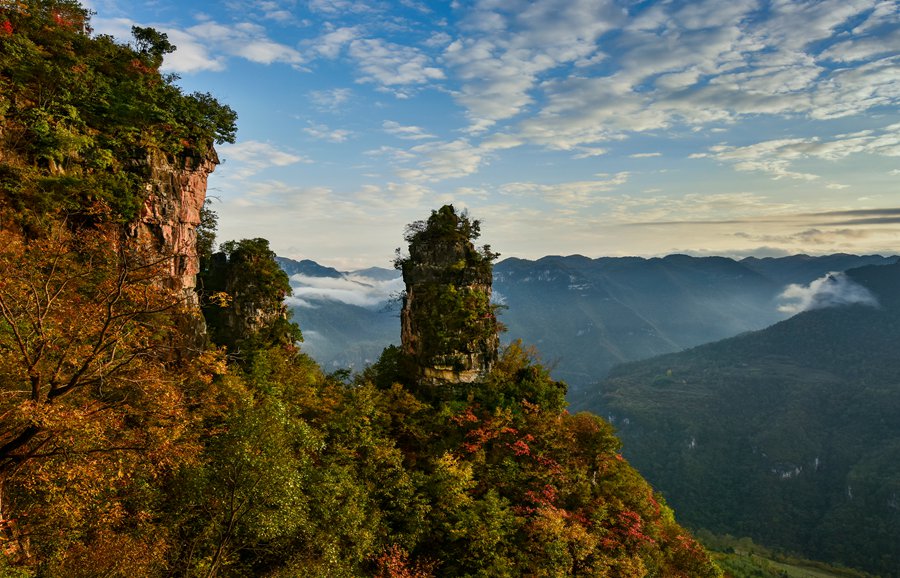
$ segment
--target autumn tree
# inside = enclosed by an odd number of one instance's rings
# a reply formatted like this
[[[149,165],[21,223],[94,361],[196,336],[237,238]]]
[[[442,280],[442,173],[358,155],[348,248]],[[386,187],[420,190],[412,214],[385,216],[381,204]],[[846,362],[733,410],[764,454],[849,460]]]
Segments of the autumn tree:
[[[24,556],[30,550],[52,552],[68,540],[85,539],[84,531],[134,523],[138,501],[125,505],[122,500],[127,493],[134,499],[132,482],[138,477],[152,476],[184,457],[178,441],[187,425],[179,378],[170,376],[171,316],[179,313],[180,297],[167,291],[161,281],[168,267],[165,257],[146,255],[121,243],[115,229],[83,230],[76,235],[58,225],[46,237],[28,240],[7,230],[0,231],[0,356],[0,485],[3,519],[25,519],[32,541],[18,545]]]

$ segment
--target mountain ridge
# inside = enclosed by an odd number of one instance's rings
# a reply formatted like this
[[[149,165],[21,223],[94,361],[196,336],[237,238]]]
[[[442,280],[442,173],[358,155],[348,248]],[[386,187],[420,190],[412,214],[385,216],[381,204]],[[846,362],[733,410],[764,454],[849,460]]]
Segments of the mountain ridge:
[[[863,255],[798,256],[739,260],[723,257],[695,257],[677,254],[664,257],[598,257],[548,255],[536,260],[508,258],[494,265],[495,300],[506,306],[499,320],[508,327],[504,340],[522,339],[527,343],[539,345],[556,378],[568,381],[573,392],[589,387],[616,364],[667,353],[762,328],[789,317],[787,313],[778,311],[778,296],[789,283],[805,284],[843,265],[885,264],[896,260],[897,256]],[[368,307],[386,313],[380,316],[335,296],[299,303],[295,312],[308,338],[308,351],[326,366],[360,368],[377,357],[386,345],[399,343],[399,317],[393,319],[390,291],[385,290],[382,300]],[[349,279],[361,274],[380,287],[400,278],[398,272],[380,267],[348,272],[323,267],[329,279]],[[315,275],[317,263],[278,258],[289,274]],[[364,343],[354,342],[352,333],[332,329],[350,324],[366,328]],[[292,283],[300,291],[313,280],[297,278]],[[311,308],[328,302],[329,310]]]

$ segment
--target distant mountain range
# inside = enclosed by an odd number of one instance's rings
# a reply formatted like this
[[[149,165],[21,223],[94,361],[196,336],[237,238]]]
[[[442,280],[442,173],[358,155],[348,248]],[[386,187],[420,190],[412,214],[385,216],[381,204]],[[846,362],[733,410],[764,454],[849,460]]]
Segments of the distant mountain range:
[[[853,302],[812,301],[814,308],[765,329],[685,351],[617,366],[602,383],[575,403],[577,409],[589,409],[614,421],[624,445],[624,454],[667,499],[685,524],[719,533],[750,537],[766,545],[860,568],[881,576],[900,576],[900,326],[900,264],[862,267],[822,279],[819,295],[839,295],[842,287],[854,290]]]
[[[866,265],[892,263],[897,257],[838,255],[814,257],[804,255],[776,258],[734,260],[720,257],[703,258],[678,255],[652,259],[628,258],[545,257],[535,261],[511,258],[494,265],[494,297],[507,306],[500,319],[508,328],[504,340],[520,339],[537,347],[556,378],[567,381],[573,393],[602,378],[613,365],[675,351],[762,328],[788,317],[794,310],[779,310],[779,297],[790,283],[805,287],[830,272]],[[350,367],[358,370],[378,358],[384,346],[399,343],[399,295],[403,288],[398,271],[376,268],[344,273],[309,260],[297,261],[279,257],[279,263],[291,278],[296,294],[290,301],[305,337],[303,349],[329,370]]]

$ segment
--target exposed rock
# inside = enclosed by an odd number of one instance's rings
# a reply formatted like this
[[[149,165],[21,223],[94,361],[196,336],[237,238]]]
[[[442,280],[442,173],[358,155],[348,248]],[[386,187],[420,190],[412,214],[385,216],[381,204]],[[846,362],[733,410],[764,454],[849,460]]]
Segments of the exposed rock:
[[[199,271],[199,259],[197,251],[197,228],[200,223],[200,213],[206,197],[207,179],[220,161],[213,148],[203,157],[179,157],[174,163],[170,160],[150,159],[143,161],[148,167],[149,179],[145,186],[146,196],[139,219],[128,227],[128,235],[160,255],[171,256],[171,275],[168,281],[170,288],[183,292],[185,300],[191,309],[200,309],[196,291],[196,277]]]

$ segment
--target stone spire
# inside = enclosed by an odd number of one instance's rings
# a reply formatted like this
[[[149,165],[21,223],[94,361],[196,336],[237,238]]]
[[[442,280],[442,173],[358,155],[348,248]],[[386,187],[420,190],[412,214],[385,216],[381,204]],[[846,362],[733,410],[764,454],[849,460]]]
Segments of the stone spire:
[[[479,249],[472,243],[480,236],[480,223],[456,212],[451,204],[431,213],[429,220],[415,222],[409,226],[405,237],[409,244],[409,256],[397,259],[396,265],[402,272],[406,288],[401,315],[402,350],[416,362],[422,380],[436,384],[474,382],[490,370],[498,355],[499,327],[491,301],[492,285],[492,262],[496,257],[487,246]]]

